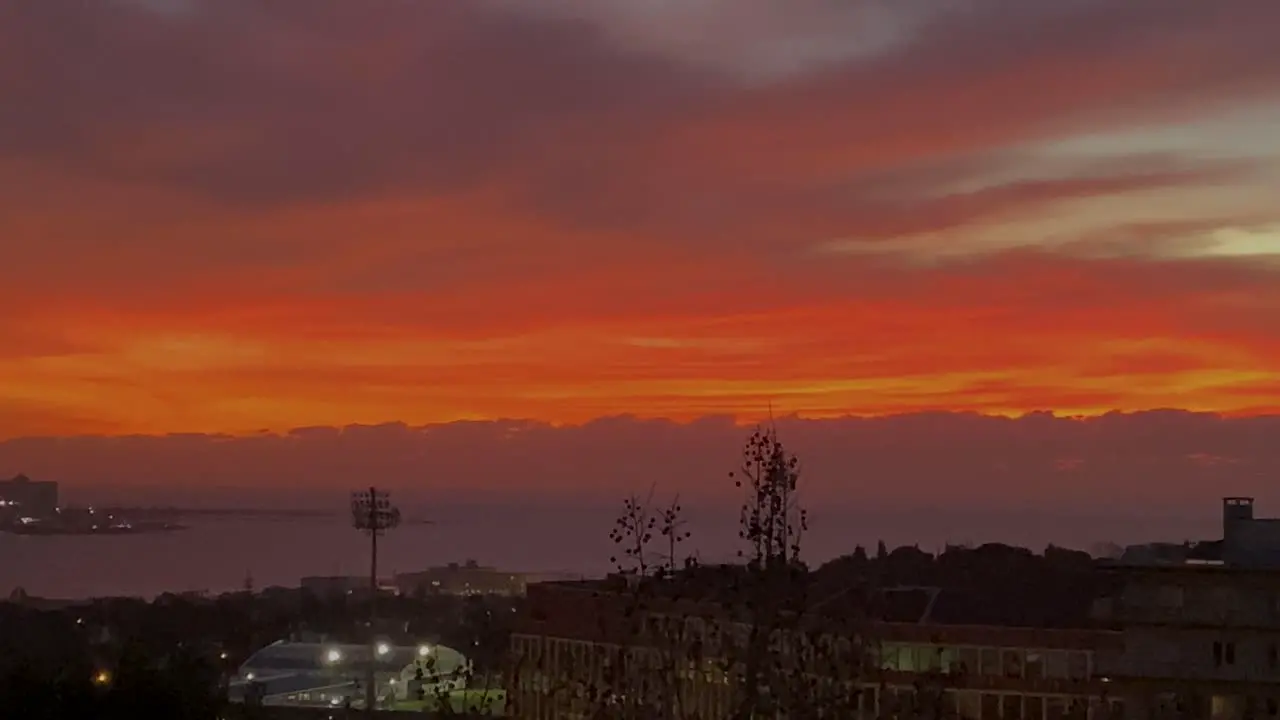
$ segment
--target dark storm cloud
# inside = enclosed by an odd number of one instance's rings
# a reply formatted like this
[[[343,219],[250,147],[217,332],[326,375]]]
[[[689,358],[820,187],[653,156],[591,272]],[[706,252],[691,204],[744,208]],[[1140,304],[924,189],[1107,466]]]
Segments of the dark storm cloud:
[[[644,171],[646,148],[688,119],[759,127],[745,136],[729,132],[726,147],[768,177],[770,154],[793,143],[856,142],[908,155],[953,142],[983,148],[1041,125],[1080,116],[1117,115],[1154,103],[1211,100],[1274,79],[1278,63],[1268,31],[1280,22],[1280,6],[1263,0],[1022,3],[970,2],[943,12],[913,40],[875,58],[860,57],[750,90],[733,87],[728,77],[638,49],[611,47],[600,30],[584,21],[501,12],[492,4],[419,2],[370,5],[342,0],[273,4],[236,0],[191,3],[185,12],[156,12],[136,3],[50,1],[9,6],[0,34],[3,61],[0,147],[11,153],[53,154],[63,163],[110,177],[185,184],[233,202],[250,204],[332,199],[406,186],[442,191],[483,184],[524,160],[531,164],[516,175],[533,192],[571,194],[557,212],[612,213],[591,206],[593,196],[606,205],[632,192],[678,214],[678,192],[698,192],[734,178],[680,165],[679,153],[648,156],[673,165]]]
[[[610,51],[586,24],[495,15],[474,3],[390,3],[374,6],[342,0],[271,4],[240,0],[202,2],[188,14],[159,14],[114,2],[88,3],[55,0],[20,5],[0,33],[6,61],[23,72],[0,85],[6,100],[0,120],[14,130],[0,138],[7,152],[56,154],[62,162],[114,177],[187,184],[236,202],[253,203],[333,199],[412,183],[442,190],[474,184],[536,142],[569,143],[605,115],[625,125],[681,102],[695,79],[652,58],[627,57]]]

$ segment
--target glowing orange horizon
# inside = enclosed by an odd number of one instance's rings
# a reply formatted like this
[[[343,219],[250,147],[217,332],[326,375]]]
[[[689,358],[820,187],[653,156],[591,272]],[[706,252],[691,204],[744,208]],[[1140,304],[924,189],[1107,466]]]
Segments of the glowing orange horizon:
[[[613,318],[592,317],[592,310],[526,318],[514,307],[491,331],[482,326],[433,328],[429,319],[397,320],[431,299],[409,296],[366,302],[238,300],[229,295],[220,302],[116,311],[64,308],[28,323],[29,337],[43,336],[60,351],[0,356],[4,395],[26,407],[44,409],[0,426],[0,434],[161,434],[177,432],[243,433],[311,426],[403,422],[415,425],[463,420],[528,419],[572,425],[615,414],[686,421],[707,415],[727,415],[750,421],[773,413],[813,418],[929,411],[964,411],[1008,415],[1047,410],[1071,416],[1172,407],[1235,414],[1280,412],[1280,356],[1269,336],[1205,337],[1197,327],[1181,327],[1178,309],[1119,312],[1100,318],[1065,308],[1004,316],[956,300],[950,308],[898,299],[858,302],[831,300],[761,312],[648,317],[618,310]],[[486,316],[483,305],[505,301],[481,296],[474,316]]]

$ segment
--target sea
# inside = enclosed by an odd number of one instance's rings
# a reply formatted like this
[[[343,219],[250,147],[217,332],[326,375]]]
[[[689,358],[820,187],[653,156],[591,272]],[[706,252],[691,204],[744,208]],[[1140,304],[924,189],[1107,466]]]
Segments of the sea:
[[[187,530],[127,536],[21,536],[0,534],[0,590],[6,598],[18,587],[34,598],[71,599],[113,596],[153,597],[164,592],[228,592],[246,587],[295,586],[307,575],[367,575],[370,561],[370,540],[337,514],[331,517],[272,518],[237,516],[198,516],[185,520]],[[802,542],[804,558],[813,565],[853,551],[858,544],[873,552],[879,540],[888,546],[915,545],[926,551],[940,551],[948,544],[1004,543],[1040,549],[1049,544],[1091,551],[1102,544],[1213,538],[1218,530],[1217,519],[1211,515],[1127,515],[1121,512],[1062,512],[1047,508],[994,511],[932,507],[885,509],[827,506],[813,508]],[[608,538],[618,507],[590,506],[571,507],[487,502],[434,508],[421,522],[402,525],[379,539],[379,574],[385,576],[466,560],[517,572],[594,576],[610,572],[619,550]],[[731,507],[687,508],[685,529],[691,536],[676,553],[709,562],[733,562],[738,551],[737,510]],[[653,554],[666,553],[655,541]]]

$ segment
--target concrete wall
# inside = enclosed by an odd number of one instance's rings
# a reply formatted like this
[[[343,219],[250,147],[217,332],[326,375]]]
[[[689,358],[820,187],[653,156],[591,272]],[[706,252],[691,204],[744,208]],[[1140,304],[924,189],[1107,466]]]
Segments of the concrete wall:
[[[1280,566],[1280,519],[1255,519],[1236,521],[1224,549],[1225,555],[1224,559],[1231,563],[1261,566]]]

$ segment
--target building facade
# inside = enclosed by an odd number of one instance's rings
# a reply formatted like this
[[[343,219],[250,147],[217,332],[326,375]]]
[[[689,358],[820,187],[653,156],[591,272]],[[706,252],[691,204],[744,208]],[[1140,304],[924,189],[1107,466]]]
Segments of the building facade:
[[[866,718],[944,717],[977,720],[1086,720],[1125,717],[1124,699],[1112,695],[1109,682],[1097,673],[1101,655],[1118,653],[1120,634],[1091,628],[1047,629],[964,624],[954,613],[939,612],[938,617],[949,616],[945,622],[928,618],[948,601],[946,592],[934,591],[913,620],[876,622],[825,636],[821,643],[865,644],[866,653],[843,654],[845,667],[807,665],[803,671],[821,685],[822,677],[859,688],[856,699],[838,716]],[[666,672],[667,692],[677,699],[685,717],[730,718],[743,690],[720,659],[702,654],[693,661],[663,645],[662,635],[634,631],[634,621],[623,621],[627,606],[616,591],[581,582],[530,585],[526,621],[512,637],[513,668],[507,693],[508,712],[515,717],[542,720],[590,716],[591,712],[577,688],[594,686],[587,699],[596,702],[609,693],[607,671],[623,651],[657,683]],[[679,610],[659,604],[649,606],[639,626],[674,621],[700,625],[681,637],[681,647],[705,647],[708,615],[683,603]],[[783,639],[781,648],[809,647]],[[848,627],[832,619],[830,628]]]
[[[396,574],[394,580],[397,590],[401,595],[428,594],[470,595],[502,595],[506,596],[523,595],[527,584],[526,575],[504,571],[493,567],[481,565],[472,560],[462,564],[455,563],[418,572]]]
[[[1105,662],[1102,670],[1122,689],[1136,717],[1181,717],[1232,720],[1280,717],[1280,573],[1220,564],[1185,564],[1176,566],[1114,567],[1110,571],[1120,578],[1117,594],[1098,603],[1099,618],[1119,626],[1123,635],[1122,651]]]

